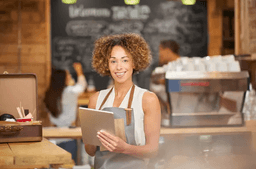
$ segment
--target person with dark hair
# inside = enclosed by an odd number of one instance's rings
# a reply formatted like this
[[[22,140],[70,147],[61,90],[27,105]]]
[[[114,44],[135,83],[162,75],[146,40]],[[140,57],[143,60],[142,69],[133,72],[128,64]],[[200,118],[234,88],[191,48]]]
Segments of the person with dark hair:
[[[160,102],[162,114],[162,125],[165,126],[169,126],[169,117],[168,117],[171,111],[171,107],[168,102],[166,91],[165,80],[164,74],[162,71],[160,74],[153,72],[151,76],[150,89],[153,92],[157,95]],[[178,43],[176,41],[172,40],[163,40],[160,42],[159,49],[159,66],[161,67],[167,64],[180,58],[179,51],[180,48]]]
[[[176,41],[172,40],[164,40],[160,42],[159,49],[159,66],[162,66],[168,63],[169,62],[176,60],[179,58],[180,58],[179,49],[180,49],[179,45]]]
[[[70,127],[75,122],[77,115],[77,101],[79,96],[85,89],[87,85],[85,77],[83,73],[82,66],[80,63],[74,63],[73,66],[77,74],[77,82],[76,84],[68,70],[57,70],[53,69],[51,76],[50,85],[45,95],[44,102],[48,112],[49,112],[49,117],[50,121],[54,126],[59,127]],[[57,145],[72,153],[72,158],[76,161],[76,140],[67,139],[63,140],[57,140]]]
[[[127,143],[119,137],[111,134],[105,131],[99,131],[97,136],[102,144],[107,150],[102,152],[98,146],[85,144],[85,151],[91,156],[95,156],[94,165],[94,169],[104,169],[109,168],[113,169],[126,168],[128,169],[133,168],[146,168],[147,163],[149,158],[155,156],[158,151],[158,144],[160,132],[160,126],[161,112],[159,102],[157,96],[153,93],[134,85],[132,79],[134,73],[146,69],[150,64],[152,56],[148,45],[144,39],[140,35],[132,33],[104,36],[96,40],[93,53],[92,64],[93,67],[99,74],[111,76],[114,82],[113,88],[102,90],[94,94],[89,101],[89,108],[112,111],[114,114],[114,118],[124,118],[125,134],[127,139]]]

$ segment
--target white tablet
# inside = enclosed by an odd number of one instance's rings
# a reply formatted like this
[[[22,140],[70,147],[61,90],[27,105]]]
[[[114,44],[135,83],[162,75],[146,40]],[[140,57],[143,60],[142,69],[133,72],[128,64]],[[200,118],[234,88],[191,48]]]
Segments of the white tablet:
[[[115,135],[114,116],[113,112],[100,110],[93,109],[87,108],[79,107],[79,115],[81,126],[82,135],[83,143],[85,144],[89,144],[98,146],[102,146],[102,145],[97,137],[97,132],[101,130],[104,130],[110,133]]]

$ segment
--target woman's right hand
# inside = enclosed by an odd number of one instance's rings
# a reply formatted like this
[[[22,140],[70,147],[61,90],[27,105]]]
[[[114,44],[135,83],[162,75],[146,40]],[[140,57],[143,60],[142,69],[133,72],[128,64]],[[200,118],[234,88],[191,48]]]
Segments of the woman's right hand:
[[[73,63],[73,66],[78,76],[83,74],[83,71],[82,66],[80,62],[77,62]]]

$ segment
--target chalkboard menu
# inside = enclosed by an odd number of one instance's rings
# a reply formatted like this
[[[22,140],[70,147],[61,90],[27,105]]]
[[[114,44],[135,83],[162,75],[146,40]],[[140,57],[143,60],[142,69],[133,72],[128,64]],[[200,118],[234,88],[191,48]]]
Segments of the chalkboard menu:
[[[95,40],[104,35],[131,32],[141,34],[149,44],[153,55],[153,62],[150,68],[136,76],[145,76],[139,79],[148,79],[153,68],[158,62],[158,47],[161,40],[172,39],[179,43],[181,56],[207,56],[207,14],[206,7],[200,3],[190,6],[183,5],[182,3],[175,1],[157,0],[153,1],[145,0],[140,0],[139,5],[126,5],[123,0],[109,0],[105,1],[101,0],[79,0],[74,4],[65,4],[60,0],[51,0],[51,29],[52,63],[53,67],[63,69],[69,69],[71,73],[75,73],[72,67],[72,62],[81,62],[85,73],[90,74],[94,73],[91,67],[91,58]],[[147,88],[148,81],[141,81],[139,86]]]

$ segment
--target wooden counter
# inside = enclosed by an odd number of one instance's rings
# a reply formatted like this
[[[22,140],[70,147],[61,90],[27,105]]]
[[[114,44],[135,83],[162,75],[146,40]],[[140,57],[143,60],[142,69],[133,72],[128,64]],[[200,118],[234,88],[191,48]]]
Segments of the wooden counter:
[[[60,166],[68,166],[68,168],[72,168],[74,165],[72,158],[70,153],[50,142],[46,139],[45,138],[40,142],[34,142],[12,143],[1,143],[0,146],[0,168],[49,168],[49,166],[53,167]]]
[[[180,135],[196,135],[213,134],[211,135],[218,134],[238,133],[245,132],[251,132],[252,134],[252,141],[254,149],[255,151],[256,149],[256,120],[250,120],[252,121],[247,121],[245,122],[245,126],[241,127],[218,127],[198,128],[161,128],[160,135],[162,136],[171,135],[169,136]],[[44,127],[43,130],[43,136],[47,138],[68,138],[81,139],[82,137],[81,129],[80,127],[74,128],[62,128],[48,127]]]
[[[97,92],[93,91],[91,92],[85,92],[80,95],[78,99],[78,106],[87,106],[89,103],[89,98],[95,93]]]
[[[154,160],[160,159],[161,155],[165,160],[166,166],[174,168],[180,168],[182,165],[182,168],[203,168],[214,169],[218,166],[217,168],[233,169],[237,167],[237,169],[244,168],[248,168],[248,166],[255,168],[254,160],[256,149],[256,120],[252,120],[250,121],[246,121],[246,125],[242,127],[219,127],[197,128],[161,128],[160,134],[165,138],[165,143],[164,148],[160,143],[159,154],[158,159],[152,159],[150,164],[154,166],[156,161]],[[43,136],[47,138],[75,138],[81,140],[82,135],[80,127],[74,128],[58,128],[48,127],[43,129]],[[202,150],[200,141],[197,140],[203,135],[210,135],[219,137],[219,135],[223,135],[223,139],[229,136],[236,138],[243,136],[241,140],[236,143],[237,139],[233,140],[234,141],[231,146],[223,140],[222,140],[217,143],[213,143],[217,149],[213,151],[208,152],[209,156]],[[252,153],[246,154],[248,149],[251,147],[253,147]],[[229,145],[224,151],[222,145]],[[222,153],[228,150],[229,149],[228,153]],[[249,136],[247,135],[251,136],[245,138],[244,136]],[[171,140],[169,145],[168,140]],[[242,146],[245,142],[246,145]],[[250,142],[251,144],[246,144]],[[196,145],[200,145],[199,147]]]
[[[246,132],[250,131],[252,132],[256,132],[256,121],[252,120],[250,121],[246,121],[246,125],[242,127],[218,127],[198,128],[163,128],[162,126],[160,133],[162,135],[167,135],[172,134],[170,135],[183,134],[198,134],[196,135],[205,134],[212,134],[229,133],[242,132]],[[81,128],[80,127],[72,128],[64,128],[48,127],[44,127],[43,130],[43,136],[47,138],[74,138],[74,139],[78,138],[82,138]]]

